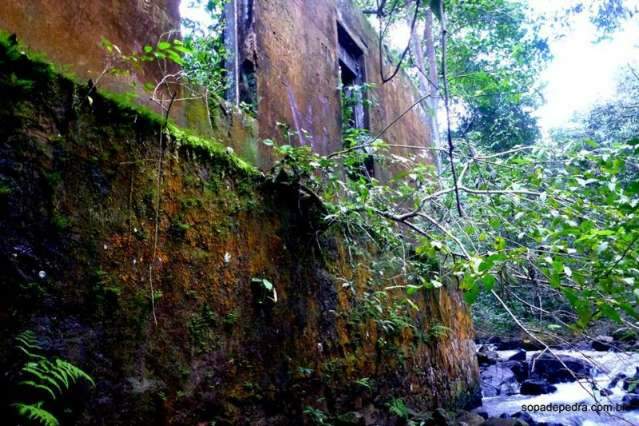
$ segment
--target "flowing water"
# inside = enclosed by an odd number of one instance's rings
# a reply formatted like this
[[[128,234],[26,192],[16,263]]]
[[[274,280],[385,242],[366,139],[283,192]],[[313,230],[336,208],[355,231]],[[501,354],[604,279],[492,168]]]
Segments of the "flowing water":
[[[483,405],[477,410],[486,412],[491,416],[499,416],[503,413],[512,414],[526,410],[537,422],[551,422],[579,426],[606,425],[639,425],[639,410],[625,411],[621,409],[621,401],[626,392],[622,389],[623,379],[614,387],[610,396],[600,396],[599,390],[592,391],[593,383],[599,389],[605,389],[619,372],[631,377],[635,375],[636,367],[639,367],[639,353],[582,351],[563,351],[553,351],[558,355],[564,355],[587,360],[595,367],[592,379],[569,383],[556,384],[557,391],[549,394],[534,396],[516,394],[509,396],[503,395],[483,398]],[[498,351],[499,357],[506,360],[517,351]],[[532,356],[538,352],[527,352],[527,360],[530,361]]]

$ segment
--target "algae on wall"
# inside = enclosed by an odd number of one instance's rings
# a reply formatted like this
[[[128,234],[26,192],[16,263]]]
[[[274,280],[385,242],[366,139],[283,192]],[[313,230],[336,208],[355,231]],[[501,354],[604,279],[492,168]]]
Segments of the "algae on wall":
[[[353,266],[367,259],[349,259],[339,238],[323,231],[316,206],[293,190],[273,183],[215,143],[188,136],[176,129],[164,141],[161,183],[158,187],[159,132],[163,124],[156,117],[96,95],[92,104],[86,101],[87,89],[54,73],[50,66],[33,61],[5,42],[0,49],[0,93],[13,101],[0,104],[0,334],[5,343],[0,350],[0,365],[10,371],[19,356],[8,342],[19,332],[32,328],[49,354],[67,357],[94,377],[97,387],[71,396],[73,412],[59,415],[70,424],[191,424],[216,421],[220,424],[299,424],[309,419],[303,414],[306,406],[336,415],[359,411],[379,425],[389,418],[385,403],[399,397],[418,409],[462,405],[477,398],[478,387],[470,318],[455,290],[425,293],[416,322],[424,332],[439,324],[451,330],[444,336],[429,336],[409,330],[387,334],[342,286],[339,276],[362,288],[370,277],[366,269]],[[11,375],[2,377],[3,402],[13,401]],[[265,280],[277,290],[277,302],[272,296]],[[156,216],[159,220],[157,246],[155,250]],[[395,302],[390,298],[381,302],[384,307]]]

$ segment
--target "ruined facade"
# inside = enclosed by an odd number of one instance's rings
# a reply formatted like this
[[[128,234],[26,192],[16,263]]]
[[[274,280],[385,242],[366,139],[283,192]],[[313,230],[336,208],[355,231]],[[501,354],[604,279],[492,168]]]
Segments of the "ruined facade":
[[[372,134],[377,134],[404,112],[410,108],[417,98],[415,90],[407,76],[402,73],[386,84],[382,83],[381,73],[388,77],[395,64],[390,62],[385,51],[380,53],[377,35],[364,16],[355,9],[350,0],[324,1],[296,1],[280,0],[268,1],[238,0],[238,3],[253,3],[252,20],[244,22],[248,29],[240,43],[240,62],[253,61],[257,82],[258,116],[261,137],[278,138],[278,130],[273,124],[279,122],[287,123],[297,133],[298,143],[311,145],[315,151],[325,154],[341,149],[342,122],[339,86],[369,83],[374,86],[368,93],[370,104],[362,113],[358,126],[368,128]],[[423,116],[424,112],[419,107],[413,109],[384,133],[383,138],[391,143],[427,147],[430,143],[430,131]],[[394,152],[401,154],[416,153],[416,151],[395,148]],[[380,70],[380,54],[384,65]]]
[[[0,38],[0,96],[11,101],[0,104],[0,339],[0,369],[15,372],[21,359],[12,342],[18,332],[34,330],[46,355],[63,357],[86,369],[96,380],[95,388],[82,388],[66,398],[74,410],[59,412],[64,424],[146,425],[151,424],[312,424],[308,408],[324,411],[343,424],[395,424],[386,404],[397,397],[417,410],[463,407],[477,402],[479,387],[471,320],[457,289],[433,289],[412,296],[420,312],[409,311],[417,327],[385,330],[359,298],[372,281],[374,253],[351,253],[339,234],[325,229],[317,205],[288,188],[268,180],[224,147],[265,168],[271,161],[259,138],[280,138],[275,122],[285,122],[296,135],[296,141],[325,154],[340,148],[342,122],[339,85],[377,83],[370,109],[355,108],[351,124],[377,132],[415,103],[414,92],[405,75],[381,85],[375,34],[349,1],[237,0],[235,81],[228,102],[255,101],[258,110],[255,119],[224,107],[211,110],[211,127],[196,129],[216,139],[200,139],[173,128],[167,146],[159,146],[162,122],[147,112],[93,92],[85,83],[101,63],[98,45],[101,35],[131,50],[157,39],[157,34],[176,26],[178,1],[31,1],[11,1],[0,13],[0,30],[17,35],[18,41],[75,71],[76,81],[58,73],[9,37]],[[427,147],[429,130],[415,109],[384,134],[388,141]],[[3,410],[15,401],[18,372],[0,376],[0,400]],[[208,122],[195,105],[179,109],[184,124]],[[386,316],[402,297],[400,293],[378,302]],[[277,290],[277,302],[264,293],[264,279]],[[109,88],[116,91],[125,86],[114,80]],[[132,75],[142,83],[153,74]],[[372,164],[373,174],[390,173]],[[47,22],[45,29],[32,23],[38,19]],[[137,23],[148,23],[141,33]]]
[[[390,75],[395,64],[379,48],[377,35],[364,16],[355,9],[350,0],[291,1],[232,0],[226,12],[230,84],[227,100],[236,105],[242,102],[255,104],[258,129],[254,137],[234,147],[245,159],[266,169],[272,164],[270,149],[258,143],[258,138],[280,139],[282,128],[276,123],[285,123],[296,135],[294,142],[312,146],[317,153],[326,154],[342,148],[341,133],[343,121],[339,86],[368,83],[374,86],[368,93],[368,105],[358,112],[358,126],[367,128],[375,135],[414,104],[417,94],[408,77],[401,72],[390,83],[382,83],[381,74]],[[154,45],[167,32],[180,30],[179,0],[151,0],[92,2],[34,0],[30,2],[8,0],[0,18],[0,28],[16,35],[26,45],[62,65],[83,80],[98,79],[105,66],[105,53],[100,44],[104,37],[126,52],[140,52],[146,44]],[[382,135],[389,142],[414,148],[394,148],[395,154],[424,154],[424,161],[430,161],[426,151],[418,148],[429,146],[431,138],[422,107],[415,107]],[[207,136],[229,133],[231,117],[210,124],[203,115],[202,101],[192,100],[190,105],[175,105],[173,117],[178,123]],[[148,66],[127,77],[105,77],[100,87],[121,92],[136,90],[143,104],[148,97],[141,92],[143,83],[159,81],[162,77],[156,67]],[[390,171],[378,168],[377,175]],[[133,90],[132,82],[139,83]]]

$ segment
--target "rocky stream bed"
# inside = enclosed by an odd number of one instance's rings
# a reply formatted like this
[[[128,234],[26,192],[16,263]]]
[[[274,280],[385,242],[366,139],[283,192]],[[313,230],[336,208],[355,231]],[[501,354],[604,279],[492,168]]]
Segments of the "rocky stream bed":
[[[639,425],[639,353],[635,341],[625,341],[606,336],[600,336],[593,341],[544,349],[537,344],[521,340],[507,341],[494,338],[477,345],[481,372],[483,404],[472,413],[488,419],[481,423],[479,417],[470,416],[467,421],[459,419],[460,424],[511,425],[573,425],[577,426],[604,425]]]

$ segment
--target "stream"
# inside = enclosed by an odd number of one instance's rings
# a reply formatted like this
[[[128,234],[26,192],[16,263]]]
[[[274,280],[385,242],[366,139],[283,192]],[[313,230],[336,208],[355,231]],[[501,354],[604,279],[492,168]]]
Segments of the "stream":
[[[639,353],[631,352],[600,352],[592,350],[558,350],[553,352],[566,359],[580,360],[586,367],[587,375],[591,377],[568,383],[554,383],[555,391],[539,395],[521,395],[520,389],[522,378],[512,374],[512,366],[516,364],[527,366],[533,366],[535,356],[541,351],[525,351],[525,358],[522,350],[490,351],[493,358],[482,366],[482,383],[483,405],[475,411],[487,413],[490,417],[498,417],[504,413],[510,416],[523,411],[529,414],[535,422],[554,424],[583,426],[598,425],[639,425],[639,408],[629,409],[628,404],[624,407],[622,400],[632,389],[623,389],[625,377],[632,380],[639,375]],[[553,383],[553,373],[549,374],[547,383]],[[515,355],[519,354],[518,362],[511,359]],[[627,379],[625,385],[628,388]]]

